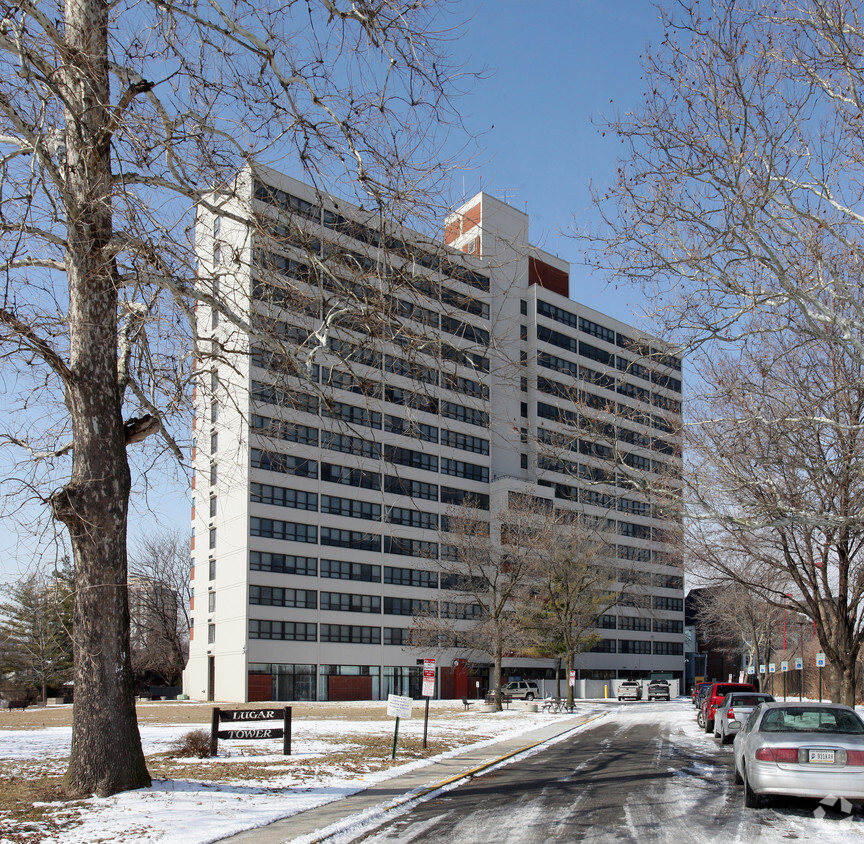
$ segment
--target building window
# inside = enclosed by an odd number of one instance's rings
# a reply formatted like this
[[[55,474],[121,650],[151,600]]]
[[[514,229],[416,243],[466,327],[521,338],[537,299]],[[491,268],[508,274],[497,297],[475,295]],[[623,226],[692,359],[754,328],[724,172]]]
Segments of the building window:
[[[273,505],[310,511],[318,511],[318,497],[316,493],[312,493],[264,484],[252,483],[250,489],[250,498],[252,502],[269,504]]]
[[[438,555],[438,543],[390,536],[384,536],[384,553],[431,559],[437,559]]]
[[[651,628],[651,620],[646,618],[631,617],[627,616],[623,616],[618,619],[618,630],[639,631],[650,632]]]
[[[216,484],[218,480],[218,469],[216,463],[211,463],[210,468],[210,484],[211,486]]]
[[[653,653],[656,655],[683,655],[683,643],[679,642],[654,642],[653,649]]]
[[[249,585],[249,604],[257,605],[311,609],[317,609],[317,594],[315,590],[295,589]]]
[[[265,552],[250,551],[250,571],[264,571],[315,577],[318,572],[318,562],[316,558],[312,557],[289,555]]]
[[[320,610],[326,610],[346,612],[381,613],[381,598],[377,596],[360,594],[327,592],[323,591],[320,594]]]
[[[383,627],[383,645],[404,646],[409,644],[409,630],[405,628],[401,628]]]
[[[663,610],[679,612],[683,612],[683,599],[654,596],[653,599],[653,608],[657,610]]]
[[[208,562],[208,579],[212,581],[216,576],[216,560],[211,558]]]
[[[217,513],[217,496],[211,496],[209,500],[209,518],[215,518]]]
[[[381,644],[381,628],[350,625],[322,624],[320,642],[328,642],[362,644]]]
[[[527,301],[525,300],[520,300],[520,313],[523,315],[527,315],[528,311],[527,305]]]
[[[679,634],[683,633],[683,621],[679,619],[675,620],[671,619],[654,619],[654,632],[661,633],[666,633]]]
[[[527,340],[528,332],[526,325],[520,325],[520,339],[524,341]]]
[[[216,528],[209,528],[209,549],[214,549],[216,546]]]
[[[489,471],[488,467],[482,466],[464,461],[441,458],[441,473],[444,474],[476,481],[483,483],[488,483],[489,477]]]
[[[298,542],[317,543],[317,527],[313,525],[252,517],[250,521],[250,535],[255,536]]]
[[[215,644],[215,624],[209,623],[207,629],[207,640],[208,644]]]
[[[379,552],[381,548],[381,536],[355,531],[325,527],[321,527],[320,545]]]
[[[621,654],[651,654],[651,642],[643,640],[625,640],[619,640],[619,648],[618,652]]]
[[[434,571],[398,567],[384,566],[384,572],[383,581],[387,584],[434,589],[438,587],[438,573]]]
[[[528,417],[528,406],[527,402],[520,402],[520,413],[521,417],[526,418]]]
[[[208,612],[211,613],[215,612],[216,600],[216,593],[211,590],[208,594]]]
[[[616,629],[616,616],[609,614],[604,614],[597,617],[594,627],[601,629]]]
[[[384,614],[411,616],[419,616],[428,613],[433,605],[431,601],[425,600],[405,598],[395,598],[385,597],[383,610]]]
[[[381,566],[323,559],[320,562],[320,577],[325,578],[331,578],[367,582],[381,582]]]
[[[589,652],[596,653],[616,653],[616,640],[612,639],[602,639],[589,649]]]
[[[313,623],[261,620],[249,619],[249,639],[257,639],[291,641],[317,641],[317,625]]]
[[[528,455],[524,453],[520,455],[520,462],[522,470],[528,468]]]

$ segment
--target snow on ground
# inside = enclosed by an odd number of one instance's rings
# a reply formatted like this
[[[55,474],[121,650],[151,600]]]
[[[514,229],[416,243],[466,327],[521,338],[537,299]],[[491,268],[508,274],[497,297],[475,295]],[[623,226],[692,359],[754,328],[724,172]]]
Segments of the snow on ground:
[[[60,810],[62,826],[43,832],[42,844],[133,844],[176,842],[179,829],[185,844],[206,844],[240,831],[258,827],[354,793],[373,784],[462,751],[464,747],[437,756],[374,772],[355,771],[348,773],[337,764],[316,766],[316,779],[297,778],[297,761],[346,752],[358,737],[392,736],[394,720],[368,720],[305,719],[294,721],[291,772],[281,751],[281,742],[220,742],[218,758],[192,761],[194,765],[227,767],[250,761],[268,765],[266,781],[248,779],[224,782],[178,778],[155,780],[150,788],[118,794],[110,798],[82,801],[77,807]],[[449,712],[438,718],[430,714],[429,739],[457,734],[474,738],[473,746],[481,746],[518,735],[556,719],[569,717],[509,710],[501,713]],[[33,730],[0,730],[0,762],[39,763],[48,771],[61,772],[69,752],[71,728],[59,727]],[[139,727],[145,754],[168,751],[174,742],[196,725],[143,725]],[[423,718],[400,721],[400,741],[410,736],[422,737]],[[8,841],[0,829],[0,844]]]
[[[337,763],[317,765],[314,779],[297,780],[296,761],[337,758],[340,750],[347,750],[359,737],[392,736],[393,720],[360,720],[312,719],[295,720],[293,750],[294,772],[288,770],[278,742],[255,752],[254,762],[268,764],[266,781],[224,778],[229,782],[211,782],[205,777],[155,780],[150,788],[58,808],[58,826],[43,831],[42,844],[164,844],[181,840],[186,844],[205,844],[243,830],[251,829],[337,799],[414,768],[433,763],[438,756],[379,771],[346,770]],[[697,727],[691,706],[681,701],[667,704],[608,706],[619,736],[632,729],[644,730],[647,742],[653,742],[661,765],[670,757],[669,770],[676,773],[664,780],[663,790],[651,803],[663,807],[658,818],[678,841],[771,842],[787,839],[825,844],[864,840],[864,819],[859,813],[849,818],[836,811],[823,819],[813,816],[813,806],[791,803],[759,812],[744,809],[740,792],[732,783],[728,769],[717,763],[718,744]],[[449,712],[430,718],[430,739],[455,733],[472,736],[477,747],[522,734],[555,719],[568,717],[512,710],[501,713]],[[0,730],[0,763],[39,763],[47,770],[61,770],[68,754],[71,732],[68,727],[31,730]],[[191,725],[141,725],[145,753],[166,751]],[[250,743],[220,742],[219,758],[192,762],[197,766],[232,766],[247,763]],[[348,821],[334,841],[349,841],[363,829],[375,824],[376,812],[371,812],[360,823]],[[400,722],[400,737],[422,735],[422,716]],[[721,832],[712,837],[712,824],[725,817]],[[583,702],[582,713],[598,709],[598,703]],[[598,748],[598,753],[614,745],[614,737]],[[0,828],[0,844],[11,841]],[[640,819],[632,818],[634,832],[640,827]],[[665,740],[654,739],[663,732]]]

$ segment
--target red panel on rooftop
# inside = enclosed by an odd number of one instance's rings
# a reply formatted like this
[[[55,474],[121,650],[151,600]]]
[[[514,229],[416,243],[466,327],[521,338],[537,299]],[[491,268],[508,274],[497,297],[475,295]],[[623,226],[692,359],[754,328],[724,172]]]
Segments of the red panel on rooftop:
[[[569,297],[569,274],[533,257],[529,257],[529,285],[538,284],[545,289],[549,289],[565,297]]]

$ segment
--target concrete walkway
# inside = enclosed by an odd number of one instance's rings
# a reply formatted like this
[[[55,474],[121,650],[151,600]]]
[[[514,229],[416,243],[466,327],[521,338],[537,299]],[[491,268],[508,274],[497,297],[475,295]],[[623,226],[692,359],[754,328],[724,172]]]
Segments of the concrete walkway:
[[[468,747],[463,753],[405,773],[373,785],[360,792],[275,822],[267,826],[243,832],[220,840],[224,844],[282,844],[326,828],[371,809],[389,809],[423,796],[444,786],[453,781],[469,777],[508,758],[519,754],[605,715],[607,712],[593,712],[555,722],[512,738],[479,748]]]

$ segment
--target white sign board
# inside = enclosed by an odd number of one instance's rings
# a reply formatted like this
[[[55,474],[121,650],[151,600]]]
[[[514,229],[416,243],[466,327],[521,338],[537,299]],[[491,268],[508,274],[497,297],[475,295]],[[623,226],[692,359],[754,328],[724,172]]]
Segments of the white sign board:
[[[755,674],[755,665],[752,665],[752,664],[747,666],[747,675],[751,675]]]
[[[761,674],[765,674],[766,672],[766,668],[765,664],[760,664],[759,669],[759,673]]]
[[[795,669],[798,670],[803,670],[803,659],[801,658],[796,658],[795,661]]]
[[[789,669],[789,665],[788,661],[781,661],[781,672],[787,672]]]
[[[576,670],[569,670],[569,687],[575,687],[576,681]]]
[[[824,667],[826,664],[825,654],[820,652],[816,654],[816,667]]]
[[[769,672],[770,673],[772,674],[776,672],[776,664],[772,662],[768,664],[768,668]]]
[[[434,697],[436,665],[435,659],[424,659],[423,670],[422,696],[427,697]]]
[[[411,718],[413,701],[411,697],[389,694],[387,704],[387,715],[399,718]]]

